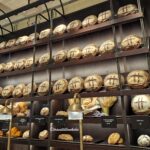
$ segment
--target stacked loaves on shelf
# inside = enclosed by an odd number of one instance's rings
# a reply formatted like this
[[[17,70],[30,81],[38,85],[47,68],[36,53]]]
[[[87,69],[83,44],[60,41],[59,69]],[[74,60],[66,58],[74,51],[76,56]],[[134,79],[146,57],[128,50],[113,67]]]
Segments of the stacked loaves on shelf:
[[[19,45],[24,45],[30,42],[33,42],[36,38],[36,40],[41,39],[47,38],[51,35],[58,36],[60,36],[67,32],[75,32],[79,30],[80,28],[84,28],[87,27],[92,26],[98,23],[99,24],[107,21],[112,19],[112,13],[110,10],[106,10],[106,11],[99,13],[98,17],[95,15],[90,15],[86,17],[85,17],[83,21],[77,20],[79,19],[71,21],[68,25],[62,24],[59,25],[54,28],[53,30],[49,28],[41,31],[39,35],[39,33],[33,33],[30,35],[29,36],[25,35],[16,39],[12,39],[7,42],[4,41],[0,43],[0,49],[3,49],[13,47]],[[123,17],[128,15],[133,14],[138,12],[138,9],[136,5],[132,4],[128,4],[120,8],[119,9],[117,13],[118,18],[119,17]]]

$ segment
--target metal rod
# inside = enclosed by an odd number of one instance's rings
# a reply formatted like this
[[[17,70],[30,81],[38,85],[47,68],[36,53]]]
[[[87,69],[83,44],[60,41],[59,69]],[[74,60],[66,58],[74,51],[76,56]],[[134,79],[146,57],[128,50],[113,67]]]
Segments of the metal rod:
[[[80,118],[79,122],[80,136],[80,150],[83,150],[83,120],[81,119]]]
[[[41,14],[37,14],[43,18],[47,21],[49,21],[46,17]]]
[[[62,10],[63,15],[65,15],[65,12],[64,7],[62,1],[63,0],[59,0],[60,2],[60,3]]]

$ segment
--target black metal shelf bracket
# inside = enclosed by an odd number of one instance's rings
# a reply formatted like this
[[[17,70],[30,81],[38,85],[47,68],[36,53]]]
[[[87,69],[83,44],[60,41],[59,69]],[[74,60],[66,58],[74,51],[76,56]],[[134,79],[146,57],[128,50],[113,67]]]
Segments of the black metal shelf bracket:
[[[11,31],[3,27],[1,26],[3,25],[0,25],[1,35],[2,37],[4,34],[3,30],[9,33],[13,33],[14,29],[13,30],[13,25],[11,20],[8,16],[7,18],[9,22],[11,27]],[[5,16],[7,14],[4,10],[0,9],[0,13],[1,11]]]
[[[64,18],[65,18],[65,13],[64,6],[62,2],[62,0],[59,0],[62,12],[61,13],[58,9],[54,8],[51,10],[54,11]]]

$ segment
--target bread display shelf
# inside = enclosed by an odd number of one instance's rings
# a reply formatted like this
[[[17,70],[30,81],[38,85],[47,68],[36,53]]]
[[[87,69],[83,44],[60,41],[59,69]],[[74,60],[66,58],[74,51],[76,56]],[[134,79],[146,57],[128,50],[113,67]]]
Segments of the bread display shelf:
[[[102,55],[102,56],[89,57],[77,60],[68,61],[60,63],[53,63],[52,61],[49,65],[45,64],[47,65],[40,65],[35,67],[34,69],[30,68],[8,72],[0,73],[0,77],[4,77],[11,76],[20,75],[34,72],[43,71],[47,69],[53,70],[51,69],[57,69],[63,67],[67,67],[80,65],[94,63],[102,61],[110,60],[118,58],[134,56],[134,55],[147,54],[149,53],[149,49],[147,48],[141,48],[139,49],[135,49],[128,51],[121,51],[117,53],[117,56],[114,55],[116,54],[111,53]]]
[[[84,149],[89,150],[109,150],[107,149],[115,150],[119,150],[117,149],[122,150],[127,150],[129,149],[125,146],[121,145],[114,145],[102,144],[88,143],[84,143]],[[62,148],[66,148],[66,147],[71,149],[73,146],[73,148],[78,150],[80,145],[79,146],[79,142],[67,142],[55,140],[52,140],[50,143],[51,146],[53,147]]]
[[[121,23],[122,24],[132,22],[136,20],[138,20],[138,19],[143,17],[143,13],[137,13],[135,14],[134,14],[127,16],[111,20],[100,24],[94,25],[93,26],[81,29],[79,31],[71,33],[65,33],[64,35],[56,37],[51,37],[51,41],[53,42],[57,42],[62,40],[69,39],[76,37],[77,37],[91,33],[92,33],[103,30],[109,28],[113,25],[116,25]],[[28,49],[32,49],[34,46],[39,47],[37,46],[47,45],[49,43],[50,39],[48,38],[49,39],[44,39],[40,40],[35,43],[33,43],[31,42],[25,45],[16,46],[14,47],[0,50],[0,54],[11,53],[19,51],[27,50]]]
[[[84,92],[80,93],[80,94],[82,98],[91,97],[95,97],[112,96],[122,96],[126,95],[127,96],[143,94],[149,94],[150,92],[150,88],[145,88],[147,89],[131,89],[117,90],[107,91],[91,92]],[[41,101],[54,100],[52,99],[58,100],[62,100],[71,98],[75,95],[72,93],[67,93],[65,94],[60,94],[54,95],[54,94],[47,96],[36,96],[30,97],[14,98],[13,98],[6,99],[14,102],[33,101]],[[5,99],[0,99],[0,103],[3,103],[7,100]]]
[[[123,24],[135,21],[135,20],[139,20],[138,19],[143,17],[143,13],[135,13],[137,14],[132,14],[128,16],[123,17],[114,19],[100,24],[93,25],[93,26],[81,29],[79,31],[71,33],[67,33],[61,36],[57,37],[52,37],[52,42],[57,42],[63,40],[70,39],[72,38],[81,36],[87,34],[103,30],[111,27],[112,25]]]
[[[11,142],[13,143],[20,144],[26,144],[24,145],[29,144],[29,140],[28,139],[18,138],[11,138]],[[5,143],[7,142],[8,138],[6,137],[0,137],[0,142]]]
[[[47,147],[48,145],[48,140],[44,140],[34,139],[30,139],[16,138],[11,138],[11,142],[16,144],[20,144],[29,145],[29,144],[43,147]],[[8,138],[6,137],[1,137],[0,140],[1,143],[7,143]]]
[[[93,117],[89,116],[88,118],[88,116],[84,116],[83,123],[88,123],[93,124],[91,123],[96,124],[94,123],[99,124],[101,123],[101,117]],[[117,124],[122,124],[123,122],[123,121],[122,117],[118,116],[116,116]],[[57,116],[60,118],[65,119],[65,121],[72,122],[77,122],[79,121],[72,120],[68,120],[68,118],[66,117],[61,117]],[[52,118],[55,119],[55,117]],[[110,116],[111,116],[111,115],[110,114]],[[56,116],[56,118],[57,118],[57,117]]]

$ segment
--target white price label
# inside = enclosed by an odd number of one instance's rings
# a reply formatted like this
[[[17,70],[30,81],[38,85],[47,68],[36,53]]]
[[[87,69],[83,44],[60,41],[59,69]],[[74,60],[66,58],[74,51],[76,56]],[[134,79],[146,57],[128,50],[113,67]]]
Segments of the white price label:
[[[2,114],[1,116],[0,114],[0,120],[11,120],[12,119],[12,115],[6,115]]]

